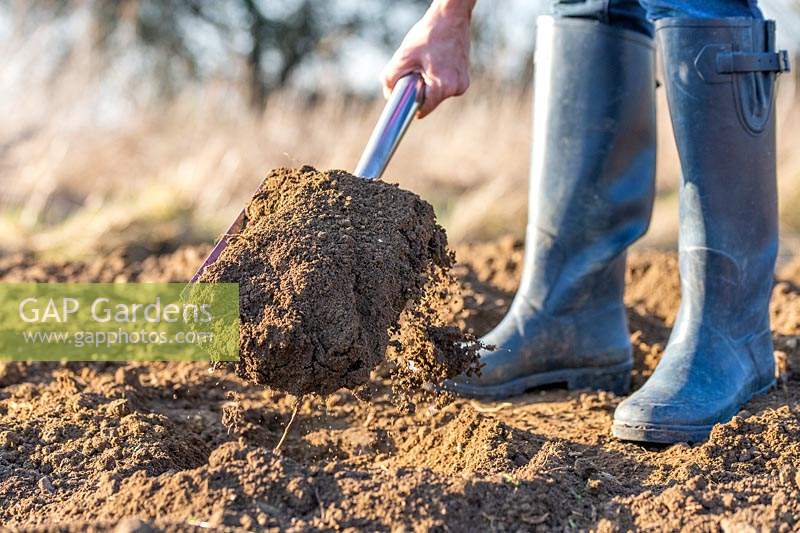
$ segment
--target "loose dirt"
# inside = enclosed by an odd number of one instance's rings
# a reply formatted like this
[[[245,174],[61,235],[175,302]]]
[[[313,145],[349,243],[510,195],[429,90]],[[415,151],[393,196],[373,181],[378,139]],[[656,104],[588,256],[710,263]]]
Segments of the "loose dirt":
[[[247,382],[231,372],[196,363],[122,364],[3,364],[0,368],[0,523],[10,528],[145,530],[149,526],[176,531],[208,526],[244,530],[275,528],[298,531],[309,529],[542,531],[572,529],[580,530],[793,531],[800,525],[800,277],[792,268],[781,274],[773,294],[772,313],[780,380],[777,388],[753,400],[729,423],[717,426],[706,443],[655,447],[619,442],[609,436],[613,412],[621,398],[602,392],[535,391],[508,402],[479,402],[459,399],[442,408],[427,404],[408,414],[393,404],[389,387],[381,384],[369,403],[360,401],[347,391],[337,391],[323,400],[307,396],[281,454],[271,453],[294,407],[294,397]],[[503,315],[516,287],[522,256],[521,244],[506,240],[455,249],[460,263],[454,268],[462,293],[437,312],[452,324],[482,334]],[[636,384],[642,383],[660,357],[678,301],[674,255],[648,252],[631,256],[627,300],[636,360]],[[207,249],[183,249],[174,254],[132,263],[121,254],[96,263],[42,263],[21,255],[0,260],[0,280],[113,279],[186,280]]]
[[[427,381],[437,382],[477,366],[477,345],[461,335],[458,329],[445,325],[432,309],[445,296],[451,262],[444,230],[436,223],[432,207],[415,194],[385,182],[365,181],[342,171],[319,172],[308,166],[297,169],[278,169],[271,172],[247,207],[244,231],[232,238],[218,259],[203,272],[200,282],[237,282],[240,288],[240,358],[236,372],[248,380],[296,395],[312,393],[327,395],[343,387],[358,391],[367,383],[371,371],[383,361],[391,334],[397,333],[394,370],[396,387],[404,398]],[[398,323],[405,310],[402,329]]]

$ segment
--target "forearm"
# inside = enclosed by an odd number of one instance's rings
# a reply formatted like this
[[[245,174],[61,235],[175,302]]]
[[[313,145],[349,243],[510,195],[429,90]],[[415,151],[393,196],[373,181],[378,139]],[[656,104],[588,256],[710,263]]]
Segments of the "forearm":
[[[442,15],[450,17],[454,17],[470,19],[477,0],[433,0],[433,1],[429,9],[436,11]]]

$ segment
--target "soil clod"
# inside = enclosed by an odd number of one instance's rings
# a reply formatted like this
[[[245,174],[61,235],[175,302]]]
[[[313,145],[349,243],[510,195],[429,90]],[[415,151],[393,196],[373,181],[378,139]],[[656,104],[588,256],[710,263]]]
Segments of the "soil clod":
[[[414,332],[399,336],[408,340],[394,358],[401,376],[397,383],[403,391],[456,375],[476,364],[476,344],[453,327],[437,322],[431,301],[440,293],[432,284],[444,284],[451,261],[444,230],[436,223],[432,207],[413,193],[383,182],[363,180],[342,171],[321,172],[307,166],[297,169],[278,169],[271,172],[247,207],[245,229],[231,240],[221,256],[201,275],[200,282],[239,282],[241,323],[239,375],[254,382],[297,395],[312,393],[327,395],[341,388],[357,389],[367,383],[371,372],[383,361],[392,333],[405,329]],[[399,323],[402,312],[407,311],[402,327]]]

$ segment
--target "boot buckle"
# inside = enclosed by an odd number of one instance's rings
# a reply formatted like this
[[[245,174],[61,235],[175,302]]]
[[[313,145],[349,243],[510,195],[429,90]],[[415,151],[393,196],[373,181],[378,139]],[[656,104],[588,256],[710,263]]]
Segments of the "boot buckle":
[[[695,66],[702,79],[708,83],[721,83],[730,81],[730,76],[734,74],[742,74],[762,72],[773,72],[778,73],[790,71],[789,57],[787,51],[751,53],[741,52],[733,52],[730,45],[706,45],[695,58]]]
[[[786,72],[790,70],[788,54],[786,50],[775,52],[753,53],[731,52],[722,52],[717,55],[716,60],[716,71],[720,74],[748,73],[757,72]]]

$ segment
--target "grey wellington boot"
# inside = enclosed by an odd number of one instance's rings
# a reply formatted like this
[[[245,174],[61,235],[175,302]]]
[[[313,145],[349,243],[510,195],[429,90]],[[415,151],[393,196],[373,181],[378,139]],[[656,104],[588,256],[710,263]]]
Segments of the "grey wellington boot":
[[[539,17],[537,36],[533,146],[526,250],[521,285],[505,318],[482,341],[496,348],[481,355],[483,366],[480,377],[461,376],[444,384],[446,389],[466,396],[500,398],[520,394],[533,387],[564,383],[570,388],[608,389],[618,393],[628,392],[632,357],[623,298],[626,248],[647,230],[652,209],[655,159],[654,48],[651,39],[639,33],[587,20]]]
[[[704,440],[715,423],[728,421],[749,398],[768,389],[774,382],[773,350],[768,311],[778,240],[774,111],[774,82],[776,73],[788,68],[785,53],[774,52],[774,22],[749,19],[698,20],[676,18],[657,22],[657,39],[663,53],[668,100],[683,173],[680,189],[680,266],[682,299],[675,325],[662,360],[646,384],[616,408],[612,434],[623,439],[661,443]]]

